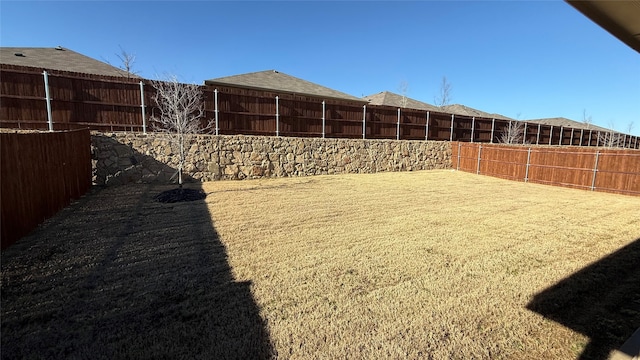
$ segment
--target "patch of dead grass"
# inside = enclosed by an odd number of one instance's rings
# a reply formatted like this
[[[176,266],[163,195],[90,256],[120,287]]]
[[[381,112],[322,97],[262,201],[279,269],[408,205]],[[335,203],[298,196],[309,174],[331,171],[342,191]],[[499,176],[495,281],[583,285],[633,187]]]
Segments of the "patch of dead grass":
[[[640,201],[633,197],[521,183],[451,171],[411,172],[206,183],[207,204],[216,229],[227,249],[235,281],[248,281],[277,352],[281,358],[522,358],[541,359],[574,358],[582,352],[589,338],[527,309],[527,304],[538,293],[640,237]]]

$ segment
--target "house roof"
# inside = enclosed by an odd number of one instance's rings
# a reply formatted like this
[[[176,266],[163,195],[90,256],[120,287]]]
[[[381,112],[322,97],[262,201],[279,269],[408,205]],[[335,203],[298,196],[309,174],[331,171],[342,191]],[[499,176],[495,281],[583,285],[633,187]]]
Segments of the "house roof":
[[[633,49],[640,53],[640,20],[640,0],[613,1],[607,0],[564,0],[601,27],[606,30]]]
[[[274,70],[263,71],[205,80],[205,85],[223,85],[244,87],[277,92],[284,92],[323,98],[331,98],[344,100],[357,101],[361,103],[366,102],[361,99],[351,95],[332,89]]]
[[[460,104],[444,105],[440,111],[443,112],[450,113],[458,115],[471,116],[487,118],[491,118],[507,120],[513,120],[513,119],[500,114],[494,113],[489,113]]]
[[[0,63],[5,64],[74,72],[92,74],[112,76],[127,76],[126,72],[123,70],[92,58],[63,47],[47,48],[11,47],[0,47]],[[138,77],[135,75],[128,75],[131,77]]]
[[[551,125],[557,127],[564,127],[582,129],[588,130],[603,131],[611,131],[611,130],[591,124],[588,124],[561,117],[557,117],[553,118],[546,118],[538,119],[524,120],[528,123],[539,123],[545,125]]]
[[[379,93],[363,97],[363,99],[369,101],[370,104],[375,105],[381,105],[414,109],[430,111],[435,111],[439,112],[443,110],[433,105],[426,103],[413,99],[406,97],[406,103],[403,107],[403,96],[389,91],[385,91]]]

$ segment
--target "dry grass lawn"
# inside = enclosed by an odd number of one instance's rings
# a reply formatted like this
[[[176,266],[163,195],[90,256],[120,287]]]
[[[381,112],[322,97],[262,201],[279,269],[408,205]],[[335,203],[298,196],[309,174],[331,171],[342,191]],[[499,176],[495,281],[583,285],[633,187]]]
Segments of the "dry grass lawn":
[[[217,230],[227,248],[231,269],[237,281],[250,281],[252,292],[268,327],[273,346],[281,358],[469,358],[568,359],[581,355],[591,338],[526,308],[534,296],[600,259],[640,238],[640,198],[521,183],[451,171],[428,171],[235,182],[206,183],[207,204]],[[606,331],[591,308],[593,303],[576,310],[583,318],[575,326],[588,332],[592,322],[597,331]],[[613,302],[639,302],[636,281],[634,295],[626,292]],[[604,295],[598,289],[588,288],[584,295],[597,299]],[[583,354],[599,357],[611,349],[601,348]],[[607,274],[586,274],[592,277],[615,277],[616,267]],[[625,315],[638,326],[640,312]],[[582,299],[553,299],[576,303]],[[635,264],[617,264],[622,268],[639,265]]]
[[[206,183],[202,186],[209,196],[203,201],[162,205],[151,200],[168,186],[133,185],[96,190],[2,253],[1,312],[2,358],[137,359],[249,359],[276,356],[282,359],[537,359],[604,358],[640,325],[640,198],[522,183],[444,170]]]

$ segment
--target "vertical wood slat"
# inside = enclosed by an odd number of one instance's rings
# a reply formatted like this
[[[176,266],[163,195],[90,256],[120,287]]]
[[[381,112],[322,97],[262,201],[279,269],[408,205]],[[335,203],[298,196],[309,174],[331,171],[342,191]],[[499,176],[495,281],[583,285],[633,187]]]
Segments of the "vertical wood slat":
[[[2,238],[1,247],[5,248],[28,233],[40,223],[70,203],[72,199],[77,199],[88,191],[91,185],[91,169],[90,134],[88,130],[74,130],[76,131],[45,133],[0,133],[1,159],[1,234]]]
[[[539,183],[583,189],[592,189],[599,191],[618,193],[640,196],[640,154],[637,150],[619,149],[598,149],[578,147],[552,148],[548,147],[496,145],[472,143],[452,143],[452,168],[474,173],[479,169],[479,174],[515,180]],[[476,162],[480,145],[482,148],[482,159],[479,168]],[[597,168],[597,176],[594,181],[594,165],[596,156],[598,157]]]

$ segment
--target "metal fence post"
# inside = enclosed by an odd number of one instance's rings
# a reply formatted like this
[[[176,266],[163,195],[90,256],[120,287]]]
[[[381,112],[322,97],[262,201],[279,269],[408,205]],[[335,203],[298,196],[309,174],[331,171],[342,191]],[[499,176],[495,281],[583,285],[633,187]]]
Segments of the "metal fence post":
[[[452,114],[451,117],[451,122],[450,137],[450,141],[454,140],[453,139],[454,122],[454,114]]]
[[[538,126],[536,140],[536,145],[539,145],[540,134],[541,130],[541,125],[539,122]]]
[[[583,142],[584,129],[581,129],[580,136],[580,141],[579,146],[582,146]]]
[[[48,75],[46,71],[43,71],[44,82],[45,90],[45,96],[47,111],[48,121],[48,125],[49,131],[53,131],[53,123],[52,118],[51,101],[50,94],[49,90]]]
[[[325,133],[326,115],[326,104],[324,99],[322,102],[322,138],[325,138]]]
[[[471,143],[475,142],[474,141],[474,137],[475,123],[475,117],[472,117],[472,121],[471,136]]]
[[[140,81],[139,86],[140,84],[141,104],[142,123],[143,129],[143,134],[146,134],[146,116],[145,112],[144,93],[144,85],[143,81]]]
[[[550,130],[549,145],[552,145],[552,141],[553,129],[553,125],[551,125]]]
[[[430,117],[430,113],[428,110],[426,113],[425,136],[425,141],[428,140],[429,124]]]
[[[571,133],[570,144],[568,145],[572,146],[573,145],[574,133],[574,128],[571,128]]]
[[[400,138],[400,123],[401,111],[399,107],[397,110],[397,125],[396,140],[399,140]]]
[[[215,125],[215,135],[219,135],[219,117],[218,98],[218,88],[214,89],[214,105]]]
[[[562,145],[562,141],[564,129],[562,125],[561,127],[559,137],[559,141],[558,145]]]
[[[595,189],[595,184],[598,165],[599,157],[599,151],[597,151],[596,154],[595,158],[595,162],[593,172],[591,190],[594,191]]]
[[[591,146],[592,134],[592,130],[589,130],[588,142],[587,146]]]
[[[363,105],[363,116],[362,123],[363,121],[362,138],[365,139],[366,137],[366,105]]]
[[[527,124],[525,121],[523,131],[523,140],[522,144],[525,144],[526,143],[527,129]]]
[[[277,96],[275,97],[276,111],[276,115],[275,113],[276,119],[276,136],[279,136],[279,97]]]
[[[600,136],[600,131],[597,131],[597,136],[596,147],[600,146],[599,145],[600,139],[601,134]]]
[[[526,167],[525,176],[524,182],[528,182],[529,169],[530,165],[531,148],[529,146],[528,150],[527,159]]]
[[[480,174],[480,170],[481,154],[482,147],[483,146],[479,145],[478,150],[477,168],[477,170],[476,174]]]
[[[492,118],[492,123],[491,134],[491,138],[490,143],[493,143],[494,138],[495,122],[495,118]]]

